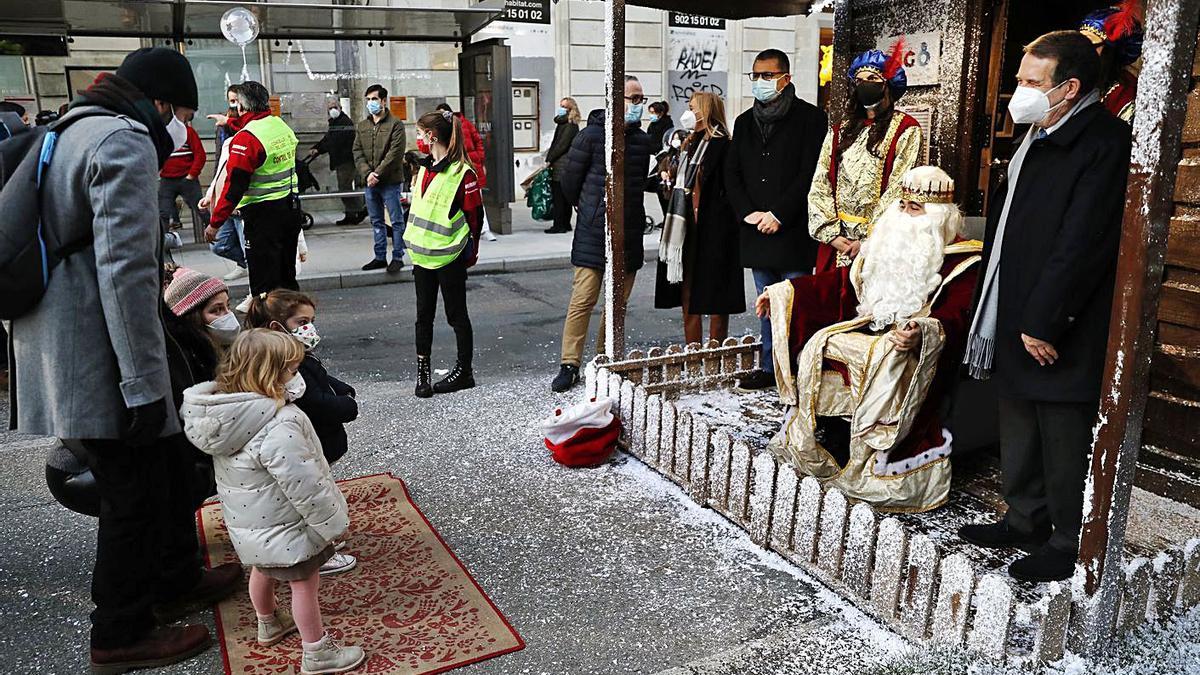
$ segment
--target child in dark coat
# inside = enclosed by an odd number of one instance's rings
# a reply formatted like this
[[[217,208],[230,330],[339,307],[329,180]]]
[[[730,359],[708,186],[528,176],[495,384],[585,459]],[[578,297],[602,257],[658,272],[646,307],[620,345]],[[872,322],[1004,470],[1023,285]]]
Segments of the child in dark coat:
[[[315,300],[303,293],[285,289],[278,289],[253,297],[245,319],[247,328],[266,328],[291,334],[305,346],[305,356],[298,371],[306,383],[305,394],[294,402],[311,420],[322,446],[324,455],[331,464],[347,453],[348,443],[344,425],[356,419],[359,412],[354,388],[329,374],[321,361],[312,351],[321,340],[313,321],[315,317]]]

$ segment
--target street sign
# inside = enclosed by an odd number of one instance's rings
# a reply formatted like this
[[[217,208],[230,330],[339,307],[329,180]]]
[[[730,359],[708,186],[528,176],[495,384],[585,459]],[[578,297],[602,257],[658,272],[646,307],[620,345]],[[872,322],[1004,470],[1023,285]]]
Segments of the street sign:
[[[699,28],[719,30],[724,30],[726,27],[726,20],[721,18],[717,18],[678,12],[669,12],[669,27],[684,28]],[[509,0],[510,4],[513,0]]]
[[[533,24],[551,24],[550,0],[507,0],[504,12],[499,16],[498,21]]]

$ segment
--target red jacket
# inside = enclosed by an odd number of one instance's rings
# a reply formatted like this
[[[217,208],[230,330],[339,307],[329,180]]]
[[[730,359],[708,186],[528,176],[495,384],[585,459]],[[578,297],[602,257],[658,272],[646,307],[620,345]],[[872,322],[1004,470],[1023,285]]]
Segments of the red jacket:
[[[485,157],[485,148],[481,137],[476,126],[460,112],[455,114],[461,123],[464,147],[469,160],[477,175],[480,189],[486,187],[486,171],[484,167]]]
[[[174,150],[160,171],[160,177],[172,179],[188,176],[198,177],[206,161],[207,157],[200,138],[192,126],[187,125],[187,140],[178,148]]]
[[[249,122],[269,116],[270,112],[244,114],[235,121],[231,120],[230,128],[239,130],[231,139],[226,169],[228,176],[221,192],[216,198],[210,219],[212,226],[217,227],[230,217],[248,188],[252,175],[265,161],[267,156],[264,147],[251,133],[245,131],[245,127]]]

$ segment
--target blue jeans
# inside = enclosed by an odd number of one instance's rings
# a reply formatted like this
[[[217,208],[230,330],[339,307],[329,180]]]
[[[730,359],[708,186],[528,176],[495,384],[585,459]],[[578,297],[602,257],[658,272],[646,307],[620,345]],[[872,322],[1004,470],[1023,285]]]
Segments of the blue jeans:
[[[807,272],[797,271],[782,271],[771,269],[753,269],[752,272],[757,292],[760,296],[766,286],[807,275]],[[774,373],[771,321],[767,318],[761,320],[761,333],[762,351],[760,361],[760,368],[769,373]]]
[[[398,184],[379,184],[374,187],[366,187],[364,194],[367,210],[372,224],[374,237],[374,256],[376,260],[387,261],[387,228],[384,218],[385,205],[393,227],[392,241],[393,247],[393,260],[401,259],[405,250],[403,239],[407,216],[401,202],[402,185]]]
[[[238,217],[230,217],[219,227],[215,240],[210,246],[210,250],[215,254],[236,263],[239,267],[246,268],[244,249],[245,243],[243,220]]]

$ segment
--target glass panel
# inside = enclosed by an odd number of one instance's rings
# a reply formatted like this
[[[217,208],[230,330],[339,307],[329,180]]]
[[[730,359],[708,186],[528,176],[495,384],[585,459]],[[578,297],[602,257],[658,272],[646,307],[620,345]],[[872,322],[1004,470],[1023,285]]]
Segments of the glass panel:
[[[29,90],[25,75],[24,61],[22,57],[14,56],[0,56],[0,96],[14,96],[29,95]]]
[[[199,109],[194,126],[200,136],[207,139],[215,137],[215,126],[204,115],[225,113],[227,107],[226,98],[226,88],[231,84],[243,81],[243,62],[249,80],[262,81],[262,74],[257,47],[253,44],[244,51],[226,40],[197,40],[187,47],[186,54],[192,66],[199,88]]]

